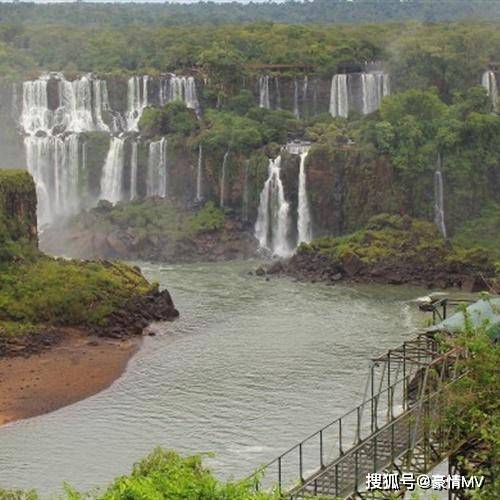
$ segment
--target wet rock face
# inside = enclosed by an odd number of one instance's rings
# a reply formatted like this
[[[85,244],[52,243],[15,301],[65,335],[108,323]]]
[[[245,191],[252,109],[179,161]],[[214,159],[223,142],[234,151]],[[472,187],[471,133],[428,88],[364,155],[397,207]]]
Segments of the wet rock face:
[[[91,332],[103,337],[120,338],[126,338],[135,335],[141,335],[144,329],[152,323],[158,321],[169,321],[173,320],[179,316],[179,312],[175,307],[171,297],[167,290],[155,290],[149,294],[132,299],[122,308],[112,314],[108,319],[106,325],[92,328]]]

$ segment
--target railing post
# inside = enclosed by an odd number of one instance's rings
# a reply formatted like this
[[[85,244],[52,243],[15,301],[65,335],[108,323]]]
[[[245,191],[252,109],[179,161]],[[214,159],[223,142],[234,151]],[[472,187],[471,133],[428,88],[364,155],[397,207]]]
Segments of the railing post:
[[[374,430],[374,371],[375,365],[376,364],[372,363],[371,368],[371,396],[370,400],[371,410],[371,432],[375,431]]]
[[[394,431],[394,425],[395,424],[391,423],[391,467],[394,467],[394,456],[395,452],[394,448],[395,442],[394,443],[395,438]]]
[[[357,426],[356,430],[357,436],[357,443],[359,444],[361,441],[361,428],[360,430],[361,424],[361,417],[360,406],[358,406],[356,410],[357,416]]]
[[[354,490],[357,494],[358,492],[358,481],[359,469],[358,456],[358,452],[356,449],[355,454],[355,479]]]
[[[278,494],[282,495],[281,494],[282,490],[282,467],[281,458],[282,458],[281,455],[278,459]]]
[[[374,437],[373,456],[373,471],[374,473],[377,472],[377,436],[375,433]]]
[[[374,430],[377,431],[378,429],[378,395],[375,395],[374,398]]]
[[[324,429],[320,430],[320,468],[322,469],[324,468],[323,453],[323,430]]]
[[[338,464],[336,464],[335,467],[335,496],[338,497],[339,495],[339,475]]]
[[[404,342],[403,345],[403,406],[403,410],[405,410],[408,408],[407,399],[407,391],[406,370],[406,342]]]
[[[342,436],[342,418],[339,418],[339,454],[342,455],[343,455]]]
[[[302,443],[300,443],[299,446],[299,468],[300,480],[303,484],[304,481],[303,474],[303,460],[302,447]]]
[[[387,382],[388,404],[387,419],[388,423],[391,419],[391,413],[392,415],[391,406],[391,354],[391,350],[388,350],[387,373]]]

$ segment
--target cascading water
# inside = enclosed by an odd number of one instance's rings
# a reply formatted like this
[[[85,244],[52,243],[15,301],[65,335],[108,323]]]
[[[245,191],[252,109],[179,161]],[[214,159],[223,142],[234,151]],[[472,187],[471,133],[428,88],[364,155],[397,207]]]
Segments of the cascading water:
[[[198,149],[197,175],[196,186],[196,201],[201,201],[202,199],[202,191],[203,159],[203,150],[201,142]]]
[[[269,77],[270,76],[266,75],[259,78],[259,107],[269,109],[271,108],[270,102],[269,83]]]
[[[167,138],[162,138],[161,140],[150,143],[149,148],[148,164],[146,186],[147,196],[153,196],[166,197],[167,193]]]
[[[309,204],[307,193],[305,164],[308,154],[308,149],[300,154],[299,186],[298,195],[298,217],[297,221],[298,239],[298,244],[303,242],[307,243],[312,240],[312,228]]]
[[[79,156],[78,151],[78,135],[72,134],[65,137],[59,136],[48,136],[42,137],[26,136],[24,140],[28,169],[34,178],[37,189],[38,207],[40,225],[52,222],[59,215],[69,215],[79,209],[78,186]]]
[[[368,73],[361,73],[362,87],[362,114],[368,114],[374,112],[379,108],[383,97],[389,94],[389,77],[381,71],[376,71]]]
[[[288,242],[288,235],[290,226],[289,207],[289,203],[285,200],[283,184],[280,177],[281,165],[281,156],[278,156],[275,160],[269,159],[269,176],[260,195],[260,200],[257,220],[255,226],[255,236],[259,242],[260,247],[269,250],[274,255],[285,257],[291,254],[292,251]]]
[[[493,106],[493,110],[498,110],[498,88],[496,78],[496,76],[494,72],[490,70],[483,72],[482,79],[482,85],[487,91],[488,96],[490,96]]]
[[[330,99],[330,114],[334,117],[340,116],[346,118],[347,118],[349,110],[348,99],[348,92],[347,75],[343,74],[337,74],[333,76],[332,81]]]
[[[130,166],[130,200],[134,200],[137,196],[137,181],[138,159],[138,145],[135,139],[132,143],[131,155]]]
[[[297,78],[294,78],[294,92],[293,109],[293,113],[296,118],[300,118],[299,101],[299,87]]]
[[[102,117],[102,111],[108,108],[106,85],[104,81],[97,79],[90,74],[70,82],[60,73],[44,74],[37,80],[23,82],[22,109],[19,123],[26,136],[24,142],[28,169],[34,177],[38,196],[38,216],[41,225],[52,222],[59,216],[69,215],[82,208],[78,188],[80,180],[79,147],[79,133],[88,131],[109,130]],[[49,83],[57,92],[50,107],[49,103]],[[82,155],[86,148],[82,145]]]
[[[245,160],[244,179],[244,185],[242,201],[242,220],[246,222],[248,219],[248,213],[249,191],[249,160],[247,159]]]
[[[220,208],[224,208],[225,204],[225,198],[227,170],[227,160],[229,156],[229,151],[227,151],[224,155],[222,166],[220,185]]]
[[[116,203],[122,199],[122,180],[124,165],[124,139],[116,137],[112,137],[107,156],[102,170],[100,186],[101,189],[100,198],[108,201],[112,203]]]
[[[279,77],[277,75],[274,79],[275,84],[276,100],[276,109],[281,109],[281,94]]]
[[[348,116],[351,105],[360,112],[364,114],[368,114],[377,110],[380,106],[383,97],[390,94],[390,84],[389,75],[381,71],[373,71],[369,72],[346,74],[337,74],[333,76],[332,80],[330,100],[330,114],[334,117],[339,116],[346,117]],[[358,77],[361,81],[358,86]]]
[[[127,117],[126,121],[128,131],[138,131],[138,124],[143,111],[148,105],[148,76],[133,76],[128,80],[127,103]]]
[[[199,109],[199,102],[197,96],[195,78],[190,76],[176,76],[175,74],[171,74],[167,77],[160,80],[159,99],[160,105],[163,106],[169,102],[177,101],[181,101],[185,103],[186,107],[198,111]]]
[[[434,176],[434,186],[435,218],[435,222],[442,235],[446,240],[447,234],[445,222],[444,201],[444,195],[443,178],[441,170],[441,158],[442,157],[438,156],[437,167]]]

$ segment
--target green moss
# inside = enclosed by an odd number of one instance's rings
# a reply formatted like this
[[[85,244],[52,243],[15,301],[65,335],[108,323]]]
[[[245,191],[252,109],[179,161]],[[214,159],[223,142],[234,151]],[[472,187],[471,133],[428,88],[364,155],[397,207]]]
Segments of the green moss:
[[[481,247],[491,253],[495,260],[500,262],[500,205],[492,205],[483,210],[480,217],[465,223],[458,230],[454,238],[455,243],[465,248],[472,249],[475,247]]]
[[[188,230],[190,233],[197,234],[207,232],[220,230],[224,227],[225,219],[224,212],[215,206],[213,202],[207,202],[201,210],[188,219]]]
[[[115,310],[121,308],[133,297],[147,293],[153,288],[138,271],[124,264],[95,261],[84,262],[42,257],[31,262],[24,262],[14,265],[4,264],[0,266],[0,333],[14,330],[21,332],[31,325],[65,325],[82,326],[105,325],[107,317]]]
[[[302,245],[298,250],[300,254],[315,253],[328,257],[336,261],[343,261],[352,256],[356,256],[364,263],[369,265],[397,260],[407,260],[427,266],[442,264],[448,268],[461,266],[478,269],[491,270],[493,266],[489,253],[481,248],[466,249],[456,244],[454,248],[442,239],[435,225],[429,222],[396,215],[381,214],[370,219],[365,228],[347,236],[339,237],[324,237],[315,239],[308,245]]]

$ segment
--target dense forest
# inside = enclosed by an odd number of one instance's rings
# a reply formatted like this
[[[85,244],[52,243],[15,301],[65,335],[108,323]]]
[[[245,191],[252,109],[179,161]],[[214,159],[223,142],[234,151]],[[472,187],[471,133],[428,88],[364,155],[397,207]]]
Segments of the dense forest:
[[[300,1],[288,0],[283,3],[268,2],[243,4],[236,2],[220,4],[208,2],[200,2],[188,5],[168,2],[160,4],[148,3],[107,4],[86,2],[75,5],[68,4],[44,5],[29,3],[2,4],[0,8],[0,17],[3,22],[28,25],[52,23],[70,26],[91,26],[102,25],[125,26],[131,25],[168,26],[212,24],[216,25],[262,21],[268,21],[291,24],[298,23],[347,23],[354,24],[412,20],[432,22],[458,20],[475,17],[489,19],[500,16],[496,0],[312,0]]]

